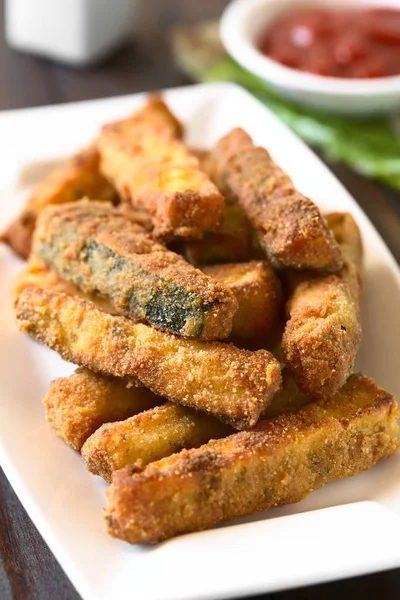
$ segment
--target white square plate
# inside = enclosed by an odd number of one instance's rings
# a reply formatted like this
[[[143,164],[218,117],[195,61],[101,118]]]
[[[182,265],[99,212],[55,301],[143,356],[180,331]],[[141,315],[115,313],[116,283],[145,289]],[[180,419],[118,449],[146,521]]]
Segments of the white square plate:
[[[2,467],[31,517],[68,575],[85,600],[127,599],[156,600],[216,599],[271,591],[400,566],[400,453],[369,471],[349,480],[333,483],[314,493],[302,502],[222,525],[210,531],[182,536],[158,545],[133,547],[107,536],[103,529],[104,482],[87,473],[79,455],[63,443],[45,423],[42,401],[50,379],[70,373],[73,369],[52,352],[17,332],[13,316],[9,291],[12,277],[22,264],[4,248],[0,248],[0,392],[0,456]],[[293,178],[298,187],[312,198],[326,211],[351,211],[360,226],[365,247],[366,277],[364,304],[364,339],[357,366],[400,398],[399,342],[400,338],[400,275],[397,265],[381,238],[353,199],[314,154],[259,103],[238,87],[228,84],[213,84],[166,91],[167,102],[188,127],[187,141],[192,145],[208,147],[232,127],[241,126],[270,150],[273,157]],[[0,114],[0,226],[4,225],[19,208],[28,191],[21,183],[21,174],[37,163],[70,154],[93,138],[102,123],[127,115],[143,102],[145,96],[141,95],[61,106],[7,112]]]

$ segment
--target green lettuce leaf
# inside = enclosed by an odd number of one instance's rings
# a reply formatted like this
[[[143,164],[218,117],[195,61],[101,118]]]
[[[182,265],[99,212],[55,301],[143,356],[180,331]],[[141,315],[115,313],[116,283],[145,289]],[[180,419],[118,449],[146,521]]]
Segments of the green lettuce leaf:
[[[329,115],[306,107],[300,107],[283,98],[268,87],[265,83],[242,68],[231,59],[224,59],[202,72],[200,79],[204,81],[234,81],[248,90],[273,111],[276,115],[309,144],[324,150],[328,157],[346,164],[364,175],[375,178],[396,189],[400,189],[400,138],[396,133],[392,121],[385,117],[366,120],[352,120],[347,118]]]

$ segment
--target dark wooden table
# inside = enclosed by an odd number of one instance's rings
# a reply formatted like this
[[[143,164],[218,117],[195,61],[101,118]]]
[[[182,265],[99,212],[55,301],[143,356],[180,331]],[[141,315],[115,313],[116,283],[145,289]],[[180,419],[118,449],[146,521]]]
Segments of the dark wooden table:
[[[189,83],[174,67],[168,49],[166,30],[179,21],[194,22],[219,15],[228,0],[140,0],[135,40],[100,67],[82,71],[59,66],[46,61],[16,53],[8,49],[0,32],[0,110],[89,99],[182,85]],[[79,600],[78,596],[34,526],[0,469],[0,600]],[[341,165],[329,164],[332,169],[358,201],[374,223],[400,262],[400,195],[349,171]],[[400,569],[354,579],[263,596],[264,599],[297,600],[361,596],[366,600],[374,600],[379,597],[388,600],[400,598]],[[3,4],[0,8],[0,31],[3,30]]]

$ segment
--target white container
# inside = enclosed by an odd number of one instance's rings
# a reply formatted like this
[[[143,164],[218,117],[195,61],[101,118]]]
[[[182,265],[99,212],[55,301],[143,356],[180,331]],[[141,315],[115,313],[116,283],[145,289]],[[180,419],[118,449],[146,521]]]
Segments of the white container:
[[[63,62],[82,66],[96,61],[104,57],[125,40],[132,32],[133,15],[135,0],[6,0],[6,38],[9,45],[15,49],[43,56]]]
[[[235,0],[226,8],[221,21],[221,38],[228,53],[247,70],[264,80],[283,95],[299,103],[334,113],[356,116],[394,112],[398,112],[400,108],[400,76],[395,76],[372,79],[346,79],[315,75],[289,68],[262,54],[257,47],[257,41],[261,33],[281,14],[303,5],[331,8],[400,8],[400,0]]]

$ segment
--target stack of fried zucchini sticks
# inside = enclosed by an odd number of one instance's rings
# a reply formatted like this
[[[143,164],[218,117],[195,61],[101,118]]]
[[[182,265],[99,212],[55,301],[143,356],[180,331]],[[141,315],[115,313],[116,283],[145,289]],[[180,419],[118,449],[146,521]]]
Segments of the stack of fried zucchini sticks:
[[[368,378],[352,372],[361,337],[362,248],[359,230],[351,215],[338,213],[322,216],[316,205],[296,189],[289,176],[241,129],[232,130],[209,152],[188,149],[183,142],[183,127],[160,97],[152,97],[142,109],[125,119],[104,126],[94,143],[43,181],[1,239],[28,262],[14,285],[15,309],[19,327],[78,367],[73,375],[53,381],[44,400],[48,424],[72,447],[80,452],[89,470],[110,482],[105,520],[110,534],[132,543],[158,541],[178,534],[205,529],[222,521],[298,500],[328,482],[356,474],[395,452],[398,447],[397,405],[393,397]]]

